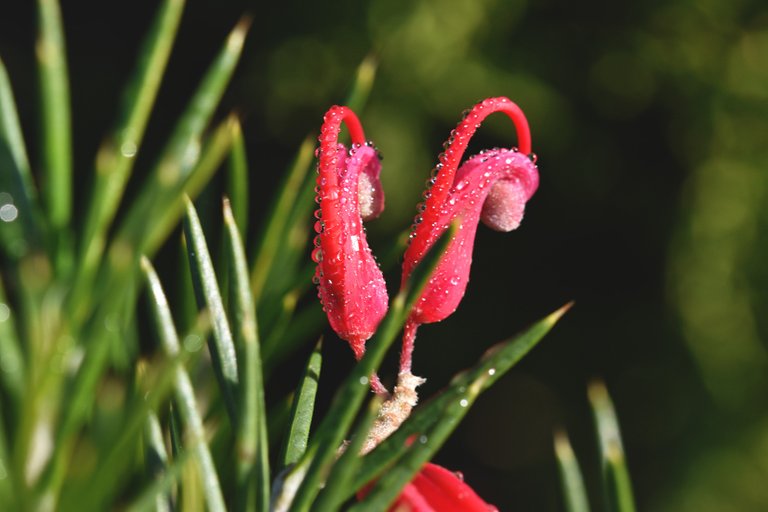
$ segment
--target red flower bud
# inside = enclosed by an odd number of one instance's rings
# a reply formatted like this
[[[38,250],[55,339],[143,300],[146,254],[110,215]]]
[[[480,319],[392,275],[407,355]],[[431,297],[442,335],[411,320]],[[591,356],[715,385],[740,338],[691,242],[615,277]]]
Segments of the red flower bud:
[[[381,166],[377,151],[366,141],[360,122],[352,111],[345,107],[334,106],[326,114],[319,139],[320,143],[316,199],[320,206],[316,213],[317,220],[315,227],[317,233],[313,258],[317,265],[314,280],[318,287],[318,293],[332,328],[343,339],[349,342],[357,358],[362,357],[365,341],[371,337],[386,312],[388,299],[383,275],[369,249],[362,222],[378,215],[385,205],[379,177]],[[353,145],[349,151],[338,141],[342,121],[348,126]]]
[[[430,181],[420,213],[416,219],[403,263],[402,284],[431,247],[454,220],[459,220],[458,233],[450,242],[406,324],[401,359],[401,372],[410,371],[410,362],[416,328],[421,324],[441,321],[455,311],[464,295],[469,277],[475,234],[479,220],[499,231],[509,231],[518,227],[523,216],[525,204],[537,189],[539,180],[534,154],[529,155],[531,146],[528,124],[520,108],[505,97],[487,99],[476,105],[464,118],[452,132]],[[494,112],[503,112],[511,118],[517,128],[519,149],[495,149],[475,155],[458,167],[470,139],[485,118]]]

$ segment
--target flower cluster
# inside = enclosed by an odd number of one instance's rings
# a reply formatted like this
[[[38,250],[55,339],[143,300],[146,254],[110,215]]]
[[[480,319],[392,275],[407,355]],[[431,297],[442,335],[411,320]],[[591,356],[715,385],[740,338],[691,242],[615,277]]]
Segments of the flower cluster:
[[[372,390],[388,398],[366,449],[370,449],[396,429],[409,414],[416,401],[415,388],[424,381],[410,372],[416,332],[420,325],[443,320],[455,311],[464,295],[469,278],[475,234],[480,221],[497,231],[512,231],[520,225],[526,204],[538,187],[539,179],[527,121],[521,109],[506,97],[485,99],[466,112],[448,139],[430,178],[412,228],[402,267],[401,287],[405,286],[410,274],[452,223],[458,227],[405,323],[397,384],[392,397],[375,374],[371,379]],[[363,222],[378,216],[385,206],[380,177],[381,167],[380,156],[372,143],[366,140],[360,121],[349,108],[334,106],[326,113],[319,138],[317,187],[316,236],[313,258],[317,265],[314,280],[318,287],[318,294],[331,326],[338,335],[349,343],[358,361],[365,353],[365,342],[374,334],[388,307],[388,298],[384,278],[367,242]],[[451,472],[428,463],[398,499],[398,510],[450,510],[439,504],[445,502],[464,510],[488,510],[488,506]],[[518,148],[491,148],[461,162],[470,140],[486,117],[499,111],[511,119],[517,132]],[[352,141],[349,149],[338,142],[342,124],[347,126]],[[457,495],[465,496],[467,501],[457,506]]]

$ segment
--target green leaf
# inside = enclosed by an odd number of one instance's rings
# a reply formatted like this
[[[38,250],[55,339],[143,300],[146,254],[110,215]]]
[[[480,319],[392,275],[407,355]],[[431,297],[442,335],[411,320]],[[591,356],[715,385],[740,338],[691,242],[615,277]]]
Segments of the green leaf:
[[[206,441],[206,436],[202,418],[200,415],[191,379],[188,374],[183,368],[179,367],[175,373],[175,387],[176,401],[179,413],[187,429],[186,441],[197,460],[207,505],[210,510],[216,512],[226,512],[226,507],[213,460]],[[179,353],[180,349],[178,338],[166,297],[158,277],[148,259],[144,258],[142,262],[142,268],[145,274],[152,299],[153,312],[157,326],[157,334],[167,355],[173,357]]]
[[[192,279],[199,308],[207,310],[211,316],[213,327],[213,336],[209,343],[213,369],[219,383],[224,401],[232,425],[237,425],[237,393],[239,378],[236,352],[231,330],[223,304],[216,276],[202,229],[195,209],[191,201],[187,200],[187,212],[184,223],[184,231],[186,240]]]
[[[162,480],[164,476],[168,471],[169,457],[165,447],[165,440],[159,420],[156,414],[152,413],[147,416],[144,429],[145,465],[148,473],[156,483]],[[171,512],[171,500],[169,488],[162,492],[154,493],[154,510],[157,512]]]
[[[150,177],[139,193],[120,228],[118,238],[137,248],[139,253],[145,253],[147,218],[155,222],[162,218],[168,205],[177,199],[198,163],[201,151],[201,138],[230,79],[241,54],[244,40],[250,21],[242,20],[230,34],[224,46],[215,60],[208,70],[203,80],[177,124]]]
[[[175,456],[173,462],[166,466],[160,475],[148,486],[144,490],[139,492],[137,498],[131,505],[127,507],[127,512],[159,512],[163,510],[161,503],[171,492],[174,485],[179,479],[189,460],[187,452],[182,452],[177,456]]]
[[[130,82],[124,92],[117,121],[99,150],[95,164],[95,182],[88,209],[80,251],[80,277],[90,282],[103,253],[107,231],[114,217],[135,163],[168,61],[186,0],[164,0],[160,6],[139,53],[139,59]]]
[[[0,170],[0,216],[0,243],[4,252],[13,260],[18,260],[30,249],[43,248],[43,223],[36,189],[34,185],[11,85],[3,63],[0,58]]]
[[[281,466],[285,468],[296,464],[305,454],[307,449],[310,430],[314,410],[316,393],[320,376],[322,361],[321,349],[322,345],[322,339],[317,344],[307,363],[304,374],[294,395],[287,434],[285,438],[281,456]]]
[[[6,414],[8,414],[18,406],[19,401],[24,396],[26,368],[15,322],[15,313],[6,297],[2,281],[0,281],[0,383],[11,400],[11,404],[5,403],[3,406],[7,407]]]
[[[343,453],[338,459],[331,472],[323,489],[312,507],[311,511],[337,510],[349,496],[348,489],[354,475],[358,470],[362,459],[361,450],[369,435],[372,426],[377,417],[383,402],[383,397],[375,396],[371,400],[365,413],[359,421],[358,425]]]
[[[570,306],[568,304],[538,322],[520,335],[492,347],[474,367],[455,376],[448,388],[427,402],[419,406],[397,431],[366,456],[349,489],[350,497],[353,492],[386,472],[367,496],[359,510],[380,510],[397,497],[400,490],[437,451],[467,412],[479,394],[493,384],[527,354],[555,324]],[[408,438],[418,434],[418,442],[408,447]]]
[[[69,82],[64,38],[61,15],[58,2],[54,0],[38,0],[38,15],[39,31],[36,49],[39,72],[42,113],[42,163],[44,187],[49,218],[52,225],[56,230],[63,230],[69,226],[72,210],[72,156]]]
[[[173,389],[178,368],[183,368],[191,353],[184,350],[158,363],[155,367],[144,364],[139,367],[138,384],[133,401],[122,420],[123,426],[108,447],[103,448],[99,462],[85,488],[78,488],[68,495],[69,501],[62,499],[62,510],[82,509],[89,510],[103,509],[119,490],[119,485],[124,482],[132,467],[130,463],[132,455],[147,425],[148,418],[154,415],[159,406]],[[204,318],[196,330],[207,329],[207,323]]]
[[[228,158],[227,193],[235,222],[239,229],[244,235],[248,232],[249,190],[249,167],[246,149],[241,126],[236,119],[233,128],[232,146]]]
[[[7,507],[13,509],[17,508],[16,500],[21,488],[10,467],[11,463],[10,454],[6,440],[7,436],[5,429],[5,422],[3,421],[8,413],[3,411],[4,403],[0,402],[0,503],[2,503]]]
[[[606,387],[602,381],[595,381],[588,387],[588,394],[596,424],[602,464],[603,482],[607,510],[611,512],[635,512],[635,507],[633,493],[628,469],[626,464],[619,426],[615,411]]]
[[[225,200],[223,204],[226,246],[230,271],[230,306],[235,315],[233,321],[236,346],[240,348],[242,354],[240,397],[240,421],[236,434],[236,452],[238,456],[238,483],[239,503],[244,504],[241,510],[268,510],[270,498],[269,460],[265,402],[259,339],[254,302],[251,293],[246,259],[242,242],[229,201]],[[255,491],[254,502],[248,497]]]
[[[565,505],[567,512],[590,512],[589,504],[582,474],[578,461],[572,449],[566,433],[559,430],[555,433],[554,440],[555,455],[557,459],[562,491]]]
[[[283,241],[292,211],[310,170],[313,157],[314,139],[309,137],[304,140],[286,177],[280,188],[280,192],[269,211],[266,224],[261,231],[262,235],[258,245],[255,262],[252,268],[251,277],[251,286],[256,303],[258,304],[262,294],[273,263],[280,258],[280,253],[284,245]]]
[[[347,98],[346,105],[355,112],[362,110],[367,101],[375,79],[378,64],[376,58],[372,55],[368,55],[361,63],[358,67],[353,85]]]

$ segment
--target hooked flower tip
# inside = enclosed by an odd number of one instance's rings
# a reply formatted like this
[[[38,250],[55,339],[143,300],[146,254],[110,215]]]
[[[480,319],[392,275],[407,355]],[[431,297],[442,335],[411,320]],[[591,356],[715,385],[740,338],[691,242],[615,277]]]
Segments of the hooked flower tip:
[[[453,131],[431,180],[426,201],[420,209],[403,262],[402,284],[429,249],[456,218],[460,221],[459,230],[448,246],[411,315],[411,320],[415,325],[440,321],[454,312],[463,297],[469,277],[475,233],[480,220],[493,229],[500,231],[510,231],[517,228],[522,220],[526,203],[536,191],[539,182],[538,169],[530,156],[530,135],[527,121],[519,107],[506,98],[490,98],[474,106]],[[496,112],[503,112],[512,119],[517,131],[520,148],[488,150],[472,157],[458,166],[470,140],[485,117]]]
[[[345,107],[332,107],[326,114],[321,128],[316,199],[320,206],[317,212],[315,247],[313,258],[317,264],[314,280],[318,287],[318,294],[331,326],[341,338],[349,342],[358,358],[362,355],[365,341],[372,335],[386,312],[388,299],[383,275],[369,248],[362,223],[364,219],[375,217],[383,209],[384,201],[379,178],[381,167],[378,153],[371,145],[366,143],[360,122],[352,111]],[[348,125],[353,143],[348,151],[338,140],[342,122]]]

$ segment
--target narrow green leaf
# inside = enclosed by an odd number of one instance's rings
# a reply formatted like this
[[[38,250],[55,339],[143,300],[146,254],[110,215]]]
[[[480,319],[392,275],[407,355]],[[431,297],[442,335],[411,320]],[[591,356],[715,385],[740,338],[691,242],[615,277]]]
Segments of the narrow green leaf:
[[[313,138],[307,137],[303,142],[287,175],[274,204],[270,209],[267,218],[267,223],[261,232],[263,233],[258,245],[255,262],[252,268],[251,277],[251,286],[256,303],[258,304],[273,263],[278,256],[281,246],[281,241],[283,237],[293,208],[311,167],[315,142]]]
[[[479,362],[472,368],[456,375],[448,388],[414,410],[410,417],[388,438],[365,457],[352,485],[349,489],[350,495],[356,490],[378,477],[384,470],[390,468],[394,462],[407,457],[409,452],[415,449],[422,455],[411,455],[411,461],[406,467],[416,472],[420,466],[415,463],[419,460],[427,461],[431,455],[436,452],[450,433],[466,413],[478,394],[488,388],[525,356],[544,336],[567,310],[571,306],[568,304],[538,322],[521,334],[490,348]],[[409,437],[419,435],[419,443],[410,448],[407,442]],[[400,485],[397,489],[403,488],[399,481],[389,485]],[[379,500],[383,494],[379,494],[375,499]],[[399,477],[404,478],[404,472]]]
[[[147,420],[167,397],[173,388],[178,368],[183,368],[191,353],[182,349],[177,354],[162,361],[154,367],[144,364],[140,365],[138,380],[139,384],[134,401],[122,420],[123,426],[118,435],[109,446],[104,449],[104,453],[87,485],[87,490],[80,489],[69,495],[70,501],[62,500],[62,510],[78,509],[95,510],[104,508],[119,490],[119,486],[133,468],[130,464],[132,453],[147,425]],[[198,325],[196,331],[208,326]],[[200,324],[207,324],[204,318]]]
[[[223,163],[230,149],[235,134],[238,129],[239,123],[234,115],[231,115],[219,125],[207,139],[197,163],[186,182],[158,215],[154,224],[145,232],[143,242],[139,242],[147,252],[154,254],[178,223],[185,211],[186,205],[185,196],[194,200],[208,183],[216,171]]]
[[[139,53],[139,59],[131,79],[123,95],[118,118],[108,137],[103,141],[95,162],[95,182],[88,209],[80,250],[81,278],[90,281],[103,253],[107,231],[114,217],[132,171],[161,82],[165,72],[186,0],[164,0],[160,6]]]
[[[588,394],[596,424],[602,462],[603,482],[607,510],[611,512],[635,512],[635,505],[629,473],[626,463],[620,430],[614,407],[605,384],[601,381],[595,381],[588,387]]]
[[[187,431],[186,440],[197,459],[203,486],[206,502],[210,510],[216,512],[223,512],[227,510],[212,457],[207,444],[203,421],[198,408],[191,379],[185,370],[180,367],[176,369],[175,382],[176,401],[180,415],[186,425]],[[157,326],[157,334],[167,355],[171,357],[176,356],[180,350],[179,341],[165,294],[159,279],[148,259],[144,258],[142,262],[142,266],[152,298],[153,312]]]
[[[3,410],[4,403],[0,402],[0,502],[10,509],[14,509],[18,507],[17,500],[17,494],[20,494],[20,485],[16,480],[12,472],[10,454],[7,442],[7,435],[5,431],[5,419],[8,412]]]
[[[554,442],[555,454],[557,459],[562,491],[565,505],[567,512],[589,512],[589,504],[582,474],[578,461],[572,449],[566,433],[561,430],[557,430],[554,436]]]
[[[198,163],[201,150],[201,137],[210,120],[240,57],[245,37],[250,21],[245,18],[234,28],[216,59],[209,68],[203,80],[177,124],[150,177],[139,193],[119,231],[118,238],[125,239],[142,253],[146,252],[144,247],[147,219],[154,221],[161,218],[169,203],[175,201]]]
[[[242,355],[240,397],[240,421],[236,433],[236,451],[238,458],[238,501],[241,505],[240,510],[268,510],[270,498],[269,452],[266,422],[266,413],[259,339],[254,302],[251,294],[247,263],[241,238],[229,201],[225,200],[223,206],[223,214],[226,230],[225,238],[230,270],[230,308],[234,313],[233,321],[236,346],[240,348]],[[255,492],[253,500],[249,497]]]
[[[166,466],[164,470],[159,477],[153,480],[151,484],[142,491],[138,493],[138,497],[131,505],[127,507],[127,512],[155,512],[163,510],[158,504],[162,500],[171,493],[172,487],[176,484],[188,462],[188,453],[182,452],[177,456],[175,456],[173,462]]]
[[[154,481],[160,481],[168,471],[169,457],[165,447],[163,432],[156,414],[150,413],[147,417],[144,431],[145,457],[145,465],[149,474]],[[156,493],[154,503],[156,512],[171,512],[171,507],[170,494],[167,489],[166,492]]]
[[[24,359],[15,323],[15,313],[6,297],[2,281],[0,281],[0,383],[11,400],[11,404],[4,404],[6,408],[6,414],[10,413],[18,404],[23,395],[26,370]]]
[[[4,64],[0,58],[0,170],[0,210],[0,244],[4,252],[13,260],[19,259],[31,248],[43,248],[43,223],[36,189],[34,185],[11,85]]]
[[[177,459],[185,454],[183,443],[183,439],[181,423],[181,419],[179,416],[178,407],[174,406],[172,401],[169,408],[169,435],[172,458]]]
[[[38,15],[39,31],[36,49],[39,71],[42,113],[42,164],[48,213],[52,226],[59,231],[69,226],[72,208],[72,157],[69,80],[66,59],[66,53],[61,14],[58,2],[54,0],[38,0]]]
[[[187,199],[187,211],[184,223],[184,231],[186,240],[192,278],[199,309],[208,309],[213,325],[213,337],[209,341],[209,348],[212,359],[213,366],[232,425],[238,425],[237,415],[237,392],[239,379],[236,352],[231,331],[220,293],[216,276],[201,225],[193,204]]]
[[[370,402],[366,412],[360,420],[350,441],[334,466],[323,489],[312,507],[312,511],[320,512],[326,510],[338,510],[349,495],[348,489],[351,482],[360,465],[362,459],[361,450],[367,439],[372,426],[377,417],[383,402],[383,397],[375,396]]]
[[[233,135],[232,146],[228,157],[227,192],[230,201],[234,219],[239,229],[244,235],[248,232],[249,190],[249,168],[246,149],[241,126],[237,119],[233,128]]]
[[[321,348],[322,339],[317,344],[307,363],[304,374],[294,396],[287,435],[286,435],[281,456],[281,464],[283,468],[296,464],[307,450],[310,428],[314,412],[315,400],[322,362]]]
[[[375,79],[378,63],[375,55],[368,55],[361,63],[358,67],[352,87],[347,99],[346,105],[354,111],[360,111],[366,104]]]

